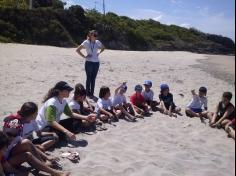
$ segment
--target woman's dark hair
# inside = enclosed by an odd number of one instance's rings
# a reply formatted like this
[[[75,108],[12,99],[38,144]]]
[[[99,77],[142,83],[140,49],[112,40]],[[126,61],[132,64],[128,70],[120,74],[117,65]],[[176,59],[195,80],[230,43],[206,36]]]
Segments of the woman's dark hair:
[[[53,97],[58,96],[60,91],[54,88],[53,88],[49,90],[47,94],[44,98],[43,103],[44,103],[48,100]]]
[[[23,117],[27,117],[33,114],[38,112],[38,107],[35,103],[31,102],[27,102],[23,104],[20,110],[19,112],[18,110],[18,114]]]
[[[6,134],[4,134],[1,130],[0,132],[0,150],[3,149],[3,148],[8,146],[10,142],[9,139]]]
[[[96,30],[92,30],[88,32],[87,37],[89,40],[93,34],[96,38],[98,36],[98,32]]]
[[[103,86],[102,86],[100,90],[99,97],[100,98],[104,98],[107,93],[111,91],[110,90],[109,87]]]
[[[78,83],[77,85],[76,83],[74,94],[74,99],[75,101],[78,97],[85,96],[86,96],[86,90],[82,84]]]
[[[234,95],[230,92],[224,92],[223,95],[223,97],[229,100],[230,102],[231,100],[233,96]]]

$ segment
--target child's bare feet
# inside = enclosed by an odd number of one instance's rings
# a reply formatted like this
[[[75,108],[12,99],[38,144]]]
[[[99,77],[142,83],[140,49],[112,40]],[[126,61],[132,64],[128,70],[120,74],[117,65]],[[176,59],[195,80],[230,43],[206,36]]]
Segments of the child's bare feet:
[[[176,114],[172,114],[172,117],[177,118],[177,115]]]
[[[127,117],[129,118],[129,119],[134,122],[134,120],[135,122],[137,118],[131,115]]]
[[[144,118],[144,116],[140,114],[136,114],[135,117],[140,118]]]

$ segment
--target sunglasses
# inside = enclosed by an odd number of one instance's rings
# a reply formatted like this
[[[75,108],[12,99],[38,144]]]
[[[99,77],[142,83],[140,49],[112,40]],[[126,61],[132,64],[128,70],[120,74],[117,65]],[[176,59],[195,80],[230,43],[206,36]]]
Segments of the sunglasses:
[[[94,33],[90,34],[95,37],[98,37],[98,34]]]

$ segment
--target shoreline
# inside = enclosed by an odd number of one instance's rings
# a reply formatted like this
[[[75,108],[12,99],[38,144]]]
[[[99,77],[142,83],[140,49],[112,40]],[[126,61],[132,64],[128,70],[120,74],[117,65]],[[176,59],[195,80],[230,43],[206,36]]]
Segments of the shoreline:
[[[217,55],[212,55],[210,56],[206,56],[206,59],[201,59],[197,60],[198,64],[195,64],[190,67],[197,68],[198,68],[205,72],[210,74],[215,78],[220,79],[230,84],[231,85],[235,85],[235,58],[234,58],[234,62],[229,62],[229,59],[233,59],[229,57],[234,57],[235,56]],[[225,60],[224,61],[228,61],[222,65],[220,64],[223,64],[219,62],[219,57],[223,57],[222,60],[224,59],[227,59]],[[227,65],[229,70],[227,70]],[[234,65],[229,65],[232,64]]]
[[[186,50],[122,50],[116,49],[118,50],[114,49],[107,49],[105,50],[112,51],[117,51],[134,52],[184,52],[194,54],[204,55],[219,56],[224,56],[235,57],[235,54],[224,54],[226,55],[218,54],[213,53],[215,52],[209,53],[199,52],[195,52],[188,50],[190,51]],[[23,46],[24,45],[29,46],[46,47],[58,48],[65,49],[76,49],[76,47],[64,47],[49,45],[42,45],[32,44],[16,43],[1,43],[0,41],[0,45],[19,45]]]

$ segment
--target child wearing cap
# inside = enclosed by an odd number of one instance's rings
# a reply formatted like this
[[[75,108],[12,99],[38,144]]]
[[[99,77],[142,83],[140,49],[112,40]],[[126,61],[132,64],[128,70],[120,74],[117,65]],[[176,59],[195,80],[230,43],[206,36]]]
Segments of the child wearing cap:
[[[86,127],[91,127],[96,121],[96,115],[94,112],[93,117],[91,116],[90,115],[93,110],[92,107],[89,107],[85,109],[84,104],[85,101],[86,103],[86,91],[84,87],[80,84],[77,84],[75,87],[74,97],[73,98],[69,103],[69,105],[71,109],[74,113],[77,113],[80,117],[80,119],[76,120],[73,121],[78,122],[79,126],[83,128]]]
[[[200,117],[202,122],[204,122],[204,118],[207,118],[208,111],[208,101],[206,96],[207,94],[207,88],[205,87],[201,87],[199,88],[199,92],[200,93],[196,94],[195,90],[192,90],[191,92],[193,97],[191,102],[188,105],[185,111],[186,111],[186,115],[190,117]]]
[[[130,97],[130,101],[134,107],[136,112],[142,115],[149,115],[149,110],[148,106],[145,101],[145,99],[142,94],[143,87],[141,86],[143,85],[136,85],[135,88],[135,93]]]
[[[181,108],[176,106],[174,102],[173,96],[174,95],[170,93],[170,89],[168,85],[166,84],[161,84],[160,88],[161,90],[161,92],[159,96],[160,102],[160,107],[159,105],[160,111],[160,112],[170,116],[171,117],[176,117],[178,116],[174,114],[176,114],[183,115],[179,112],[181,112]]]
[[[155,110],[159,104],[157,101],[154,101],[154,93],[152,89],[151,90],[152,85],[152,81],[147,80],[147,81],[144,82],[144,86],[145,88],[143,92],[142,93],[143,96],[146,102],[151,108],[153,110]]]
[[[210,121],[210,126],[214,128],[216,127],[221,128],[221,127],[225,128],[225,126],[234,120],[235,120],[235,108],[233,104],[231,102],[232,96],[233,96],[231,92],[224,92],[222,96],[222,99],[218,104],[214,113],[210,113],[209,112],[208,117]]]
[[[73,125],[73,119],[81,119],[81,116],[71,111],[71,110],[67,102],[66,98],[68,98],[70,93],[73,89],[73,88],[63,81],[59,81],[52,89],[50,89],[48,93],[44,99],[43,104],[40,110],[36,119],[38,125],[40,130],[44,132],[54,132],[58,135],[60,139],[65,139],[63,138],[67,137],[71,140],[76,140],[76,137],[74,133],[77,129],[75,128],[78,128]],[[63,120],[62,121],[62,117],[61,117],[63,113],[69,117],[71,118]],[[93,115],[88,116],[92,118],[93,118]]]
[[[117,122],[121,116],[122,114],[123,113],[119,110],[116,110],[113,106],[111,98],[111,95],[110,88],[105,86],[102,86],[100,90],[98,102],[97,103],[95,112],[98,114],[98,119],[104,122],[112,123],[110,122],[114,121]]]
[[[126,82],[124,82],[115,90],[115,94],[112,100],[113,105],[115,109],[120,110],[123,114],[124,116],[128,118],[128,120],[133,121],[135,121],[136,117],[140,117],[139,116],[135,110],[134,110],[133,106],[129,103],[127,101],[125,94],[128,88],[126,84]]]

